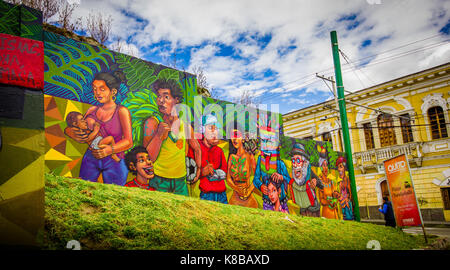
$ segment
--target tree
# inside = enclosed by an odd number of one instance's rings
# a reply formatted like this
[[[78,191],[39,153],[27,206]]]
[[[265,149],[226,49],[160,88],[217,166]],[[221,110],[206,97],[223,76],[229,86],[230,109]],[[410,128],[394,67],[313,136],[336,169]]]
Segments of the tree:
[[[209,83],[207,82],[207,78],[202,67],[200,66],[195,66],[192,68],[192,72],[195,76],[196,74],[197,82],[197,89],[198,93],[204,96],[213,98],[217,99],[218,97],[218,93],[214,88],[210,87]]]
[[[197,86],[203,88],[207,89],[209,88],[209,84],[208,84],[206,76],[202,67],[198,66],[194,66],[192,69],[192,73],[196,75],[197,79]]]
[[[250,90],[246,89],[247,90],[244,90],[240,96],[236,97],[233,99],[233,103],[242,104],[248,106],[256,106],[260,104],[260,100],[259,99],[255,94],[255,93]]]
[[[92,38],[96,39],[97,41],[103,45],[105,44],[105,43],[109,38],[110,33],[113,19],[111,15],[107,16],[100,12],[95,13],[91,10],[87,19],[87,30],[90,34]]]
[[[72,17],[75,10],[79,5],[78,3],[66,1],[67,0],[55,0],[53,1],[58,1],[60,4],[59,8],[57,12],[58,18],[56,22],[60,27],[70,32],[74,32],[80,30],[82,27],[82,21],[81,17],[74,19]]]

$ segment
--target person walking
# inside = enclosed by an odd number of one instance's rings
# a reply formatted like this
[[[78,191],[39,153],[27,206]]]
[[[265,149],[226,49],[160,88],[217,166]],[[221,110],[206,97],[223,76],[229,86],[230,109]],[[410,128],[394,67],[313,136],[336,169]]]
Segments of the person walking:
[[[385,222],[386,220],[385,226],[387,226],[396,227],[396,223],[392,206],[392,204],[387,197],[383,197],[383,204],[384,205],[380,206],[379,211],[384,214]]]

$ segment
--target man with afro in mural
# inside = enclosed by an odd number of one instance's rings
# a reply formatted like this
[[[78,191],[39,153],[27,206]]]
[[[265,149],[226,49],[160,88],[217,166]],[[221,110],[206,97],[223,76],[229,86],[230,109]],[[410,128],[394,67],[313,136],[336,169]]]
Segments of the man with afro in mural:
[[[144,124],[144,135],[143,144],[146,148],[151,160],[154,162],[154,178],[149,185],[159,191],[162,191],[189,196],[186,181],[186,157],[189,148],[193,148],[194,158],[197,167],[201,167],[201,150],[198,142],[194,137],[193,129],[189,123],[185,123],[179,119],[176,109],[176,105],[183,102],[183,93],[177,81],[173,80],[164,80],[158,79],[153,84],[152,88],[157,96],[157,104],[159,111],[162,115],[162,122],[155,117],[150,117]],[[200,171],[198,169],[196,179],[199,179]]]

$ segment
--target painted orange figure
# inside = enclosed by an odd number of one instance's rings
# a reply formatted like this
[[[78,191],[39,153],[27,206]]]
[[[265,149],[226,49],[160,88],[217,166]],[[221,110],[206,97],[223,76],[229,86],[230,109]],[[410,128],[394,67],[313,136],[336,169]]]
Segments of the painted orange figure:
[[[321,216],[330,219],[339,219],[338,210],[338,203],[337,199],[339,198],[339,194],[338,194],[332,181],[330,180],[328,172],[328,165],[326,159],[319,158],[319,163],[322,170],[319,176],[321,178],[323,185],[323,189],[319,189],[319,198],[321,206],[322,206],[321,211]]]
[[[233,189],[232,195],[229,201],[229,204],[254,208],[258,208],[258,204],[253,195],[254,186],[251,181],[256,167],[256,162],[252,150],[254,150],[244,146],[244,141],[242,133],[239,129],[232,129],[229,135],[230,137],[230,154],[228,160],[227,185]]]

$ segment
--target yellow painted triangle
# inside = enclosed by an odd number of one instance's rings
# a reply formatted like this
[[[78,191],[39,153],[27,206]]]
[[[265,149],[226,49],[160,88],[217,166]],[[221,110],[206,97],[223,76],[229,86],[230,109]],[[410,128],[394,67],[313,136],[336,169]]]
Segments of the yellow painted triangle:
[[[34,151],[41,152],[43,153],[45,148],[44,149],[45,138],[44,131],[41,132],[26,139],[20,142],[11,145],[18,147]]]
[[[227,146],[228,142],[224,141],[226,142],[219,143],[218,146],[223,149],[224,148]]]
[[[0,195],[4,201],[5,200],[10,199],[23,194],[34,191],[44,188],[44,157],[42,156],[36,160],[12,177],[6,182],[0,186]]]
[[[72,172],[70,171],[68,172],[62,176],[66,177],[73,177]]]
[[[45,155],[45,160],[55,160],[68,161],[72,161],[72,159],[55,150],[52,147]]]
[[[79,157],[84,155],[79,151],[78,151],[76,147],[74,147],[73,143],[69,140],[67,140],[66,143],[66,152],[65,152],[68,157]]]
[[[64,120],[65,119],[69,112],[76,111],[82,113],[81,111],[72,101],[68,100],[67,101],[66,108],[64,116]]]

